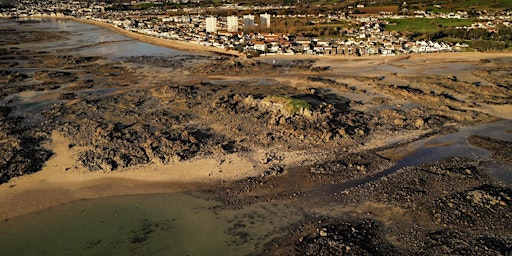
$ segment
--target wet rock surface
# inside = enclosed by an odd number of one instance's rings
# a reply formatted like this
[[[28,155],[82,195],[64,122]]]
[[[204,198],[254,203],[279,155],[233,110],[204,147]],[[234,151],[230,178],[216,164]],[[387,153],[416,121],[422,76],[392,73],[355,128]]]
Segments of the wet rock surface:
[[[301,225],[293,229],[293,240],[291,244],[285,244],[289,241],[275,241],[267,246],[267,250],[261,255],[365,255],[391,255],[402,254],[398,249],[385,239],[383,230],[384,226],[380,223],[370,219],[348,219],[343,221],[319,218]]]
[[[468,142],[472,145],[491,151],[495,159],[512,166],[512,142],[508,141],[501,140],[486,136],[472,135],[468,137]]]
[[[49,134],[42,130],[35,127],[26,127],[23,123],[22,117],[12,115],[12,109],[0,106],[0,183],[6,182],[15,177],[39,171],[48,159],[52,156],[52,152],[44,147],[43,143],[49,139]]]

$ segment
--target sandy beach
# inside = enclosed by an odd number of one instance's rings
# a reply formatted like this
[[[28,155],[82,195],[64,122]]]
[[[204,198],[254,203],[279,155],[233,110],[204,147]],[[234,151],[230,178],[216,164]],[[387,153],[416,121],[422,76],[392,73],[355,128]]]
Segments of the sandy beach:
[[[151,164],[143,168],[106,172],[91,172],[76,166],[76,150],[68,149],[69,141],[58,133],[53,133],[52,142],[49,146],[55,153],[42,170],[36,173],[12,179],[10,182],[0,185],[0,219],[5,219],[26,213],[40,210],[78,200],[123,195],[169,193],[193,190],[204,190],[215,186],[221,182],[259,175],[262,171],[257,168],[257,160],[250,157],[243,157],[235,154],[227,156],[223,159],[196,159],[169,165]]]

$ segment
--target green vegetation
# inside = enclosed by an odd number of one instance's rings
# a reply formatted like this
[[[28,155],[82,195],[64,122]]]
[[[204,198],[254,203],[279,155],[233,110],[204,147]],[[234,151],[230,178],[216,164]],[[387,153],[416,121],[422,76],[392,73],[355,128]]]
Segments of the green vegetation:
[[[429,12],[432,13],[448,13],[452,12],[452,10],[445,8],[432,7],[434,6],[430,7],[428,7],[424,10]]]
[[[473,29],[469,30],[459,29],[452,29],[442,30],[435,33],[429,34],[428,37],[434,40],[438,40],[442,41],[455,43],[458,42],[464,42],[469,44],[472,48],[480,51],[497,50],[504,50],[512,46],[512,28],[502,27],[498,27],[498,32],[490,32],[485,29]]]
[[[441,5],[444,7],[441,9],[458,10],[466,10],[469,8],[512,8],[512,1],[508,0],[416,0],[412,1],[406,1],[409,6],[422,6],[428,8],[432,8],[433,5]],[[399,5],[403,3],[403,0],[378,0],[370,5],[375,6],[390,4],[395,4]]]
[[[448,2],[453,2],[453,4],[459,7],[480,7],[501,8],[512,8],[512,1],[508,0],[465,0],[463,1],[445,1]]]
[[[277,104],[279,104],[283,106],[284,110],[291,114],[294,114],[306,109],[311,110],[312,108],[311,104],[304,100],[298,99],[293,98],[289,96],[268,96],[264,98],[264,100]]]
[[[426,33],[439,31],[440,29],[444,29],[452,27],[463,26],[467,26],[472,24],[474,22],[472,20],[464,19],[446,19],[438,18],[434,19],[420,18],[415,19],[388,19],[389,24],[386,26],[386,30],[391,31],[403,32],[420,33]]]

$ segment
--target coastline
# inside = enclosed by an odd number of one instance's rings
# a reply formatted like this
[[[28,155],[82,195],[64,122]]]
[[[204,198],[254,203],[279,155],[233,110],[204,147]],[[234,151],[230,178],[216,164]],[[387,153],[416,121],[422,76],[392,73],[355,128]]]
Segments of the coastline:
[[[443,53],[429,53],[419,54],[415,53],[403,55],[387,56],[378,55],[358,56],[332,56],[326,55],[322,56],[310,55],[269,55],[257,57],[255,59],[268,61],[275,60],[310,59],[334,61],[361,61],[374,60],[393,61],[408,60],[406,59],[415,60],[423,60],[427,62],[437,61],[445,63],[448,62],[458,62],[462,61],[466,62],[471,61],[480,61],[481,59],[492,58],[490,59],[506,57],[512,57],[512,52],[445,52]]]
[[[48,208],[78,200],[113,196],[143,194],[166,193],[213,188],[224,181],[242,179],[247,177],[260,175],[263,170],[258,164],[258,159],[262,159],[260,152],[256,152],[251,156],[229,155],[219,159],[208,158],[198,159],[167,165],[156,164],[124,170],[109,172],[91,172],[76,166],[74,151],[68,149],[69,142],[57,133],[53,135],[52,144],[47,147],[56,153],[45,165],[41,171],[13,179],[7,183],[0,185],[0,218],[6,219],[19,215]],[[348,61],[361,61],[361,65],[377,65],[390,61],[406,60],[411,62],[436,63],[448,63],[466,61],[479,61],[486,58],[512,57],[512,53],[482,53],[466,52],[464,53],[445,53],[386,56],[343,57],[300,55],[280,55],[259,57],[258,60],[289,59],[319,59],[318,65],[334,65]],[[106,28],[123,35],[132,34],[135,39],[158,45],[158,41],[171,41],[161,46],[174,48],[175,43],[179,43],[189,51],[198,51],[190,43],[154,38],[126,31],[109,24],[93,21],[88,23]],[[505,106],[496,108],[495,112],[506,111],[510,116],[510,109]],[[210,47],[203,47],[207,53],[216,48]],[[76,19],[60,18],[80,22],[85,20]]]
[[[498,52],[490,51],[488,52],[452,52],[430,53],[417,53],[393,55],[367,55],[363,56],[345,55],[302,55],[298,54],[290,55],[284,55],[280,54],[255,57],[253,59],[262,60],[278,60],[301,59],[336,60],[345,60],[349,61],[358,60],[389,60],[394,61],[412,58],[419,59],[439,59],[445,62],[448,57],[462,58],[462,61],[477,61],[486,58],[512,57],[512,51],[506,51]],[[213,53],[233,56],[247,59],[246,55],[237,51],[220,49],[220,48],[204,46],[200,45],[172,39],[164,39],[141,34],[125,30],[109,23],[86,19],[82,19],[73,17],[58,17],[37,16],[21,17],[25,18],[67,20],[98,26],[128,37],[144,42],[158,46],[196,53],[209,54]],[[0,17],[0,18],[9,19],[9,17]]]
[[[128,31],[117,27],[113,25],[108,23],[91,20],[80,19],[76,18],[68,18],[69,20],[94,25],[111,30],[112,31],[131,38],[155,45],[180,50],[192,52],[203,53],[214,53],[230,55],[245,58],[245,55],[236,51],[228,50],[224,50],[219,48],[197,45],[177,40],[170,39],[166,39],[158,38],[133,32]]]
[[[235,56],[237,57],[246,58],[246,56],[239,52],[230,50],[226,50],[218,48],[198,45],[177,40],[169,39],[164,39],[141,34],[125,30],[108,23],[93,20],[74,18],[76,17],[57,17],[35,16],[31,16],[29,17],[20,17],[24,18],[65,20],[83,23],[98,26],[112,31],[119,34],[144,42],[158,46],[179,50],[198,53],[207,54],[215,53],[220,54]],[[7,19],[9,17],[2,17]]]

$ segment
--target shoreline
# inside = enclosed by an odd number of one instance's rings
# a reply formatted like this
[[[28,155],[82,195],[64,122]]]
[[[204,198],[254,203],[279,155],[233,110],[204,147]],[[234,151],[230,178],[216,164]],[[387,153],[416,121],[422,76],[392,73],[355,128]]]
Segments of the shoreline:
[[[426,60],[426,62],[439,61],[444,63],[453,62],[459,62],[480,61],[481,59],[492,58],[490,59],[512,57],[512,52],[446,52],[444,53],[432,53],[416,54],[416,53],[404,55],[386,56],[377,55],[359,56],[330,56],[326,55],[322,56],[310,55],[270,55],[255,57],[255,59],[268,61],[273,60],[311,59],[315,59],[320,61],[324,60],[329,61],[373,61],[377,60],[386,61],[415,60]]]
[[[210,53],[225,54],[245,58],[244,54],[234,51],[228,50],[224,50],[219,48],[197,45],[177,40],[169,39],[164,39],[141,34],[129,31],[119,28],[114,25],[108,23],[92,20],[81,19],[70,17],[64,18],[65,19],[73,21],[98,26],[110,30],[114,32],[137,40],[151,44],[164,47],[169,48],[191,52],[204,53]]]
[[[246,58],[245,55],[236,51],[220,49],[220,48],[211,47],[199,45],[172,39],[166,39],[154,37],[133,32],[125,30],[114,25],[109,23],[92,20],[75,18],[76,17],[57,17],[35,16],[28,17],[18,17],[17,19],[23,18],[28,19],[43,19],[64,20],[77,22],[101,27],[130,38],[154,45],[172,49],[186,51],[195,53],[210,54],[215,53],[217,54],[234,56],[242,58]],[[8,17],[1,17],[5,19],[11,19]]]
[[[446,62],[445,58],[452,57],[463,58],[466,62],[470,56],[474,60],[478,60],[487,58],[512,57],[512,51],[491,51],[487,52],[451,52],[429,53],[418,53],[391,55],[367,55],[363,56],[347,55],[311,55],[301,54],[287,55],[279,54],[254,57],[257,60],[277,60],[300,59],[335,60],[357,61],[372,60],[390,60],[394,61],[412,58],[416,59],[433,58],[441,58]],[[101,27],[110,30],[114,32],[140,41],[158,46],[185,51],[206,54],[214,53],[228,55],[243,58],[248,58],[245,54],[236,51],[220,49],[220,48],[198,45],[182,41],[171,39],[165,39],[137,33],[125,30],[109,23],[87,19],[83,19],[72,17],[56,17],[34,16],[17,18],[24,18],[64,20],[68,20]],[[8,19],[13,17],[0,17],[1,18]]]
[[[8,182],[0,185],[0,219],[7,220],[13,217],[73,202],[79,200],[128,195],[171,193],[214,188],[226,181],[241,179],[247,177],[260,175],[262,171],[257,162],[258,152],[253,153],[252,157],[234,154],[225,156],[221,159],[207,158],[201,158],[167,165],[159,164],[151,164],[146,166],[114,171],[104,171],[92,172],[77,166],[76,159],[77,150],[68,148],[69,140],[55,131],[52,136],[52,141],[48,147],[55,153],[46,163],[42,170],[34,173],[14,178]]]

